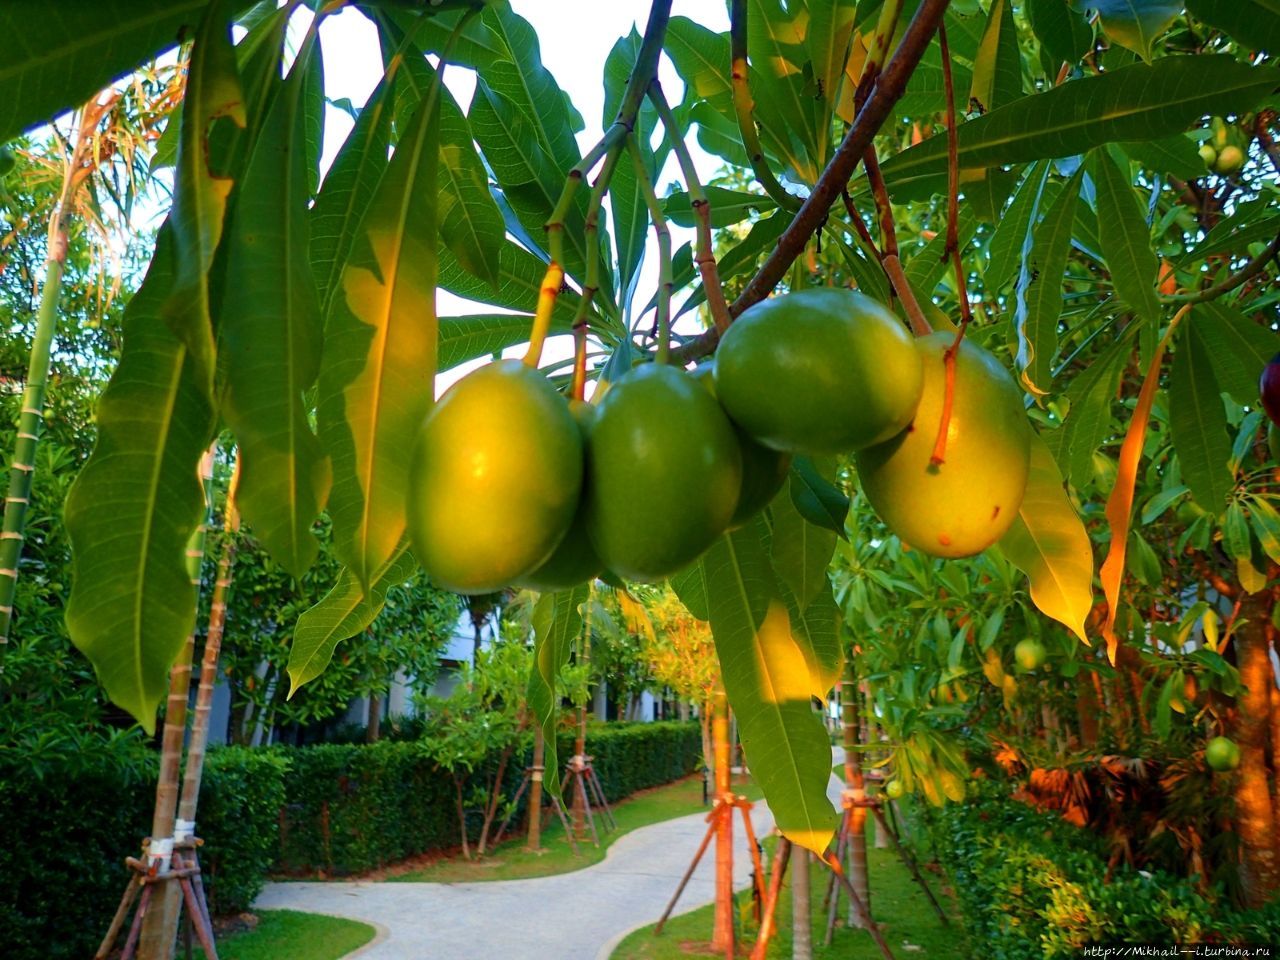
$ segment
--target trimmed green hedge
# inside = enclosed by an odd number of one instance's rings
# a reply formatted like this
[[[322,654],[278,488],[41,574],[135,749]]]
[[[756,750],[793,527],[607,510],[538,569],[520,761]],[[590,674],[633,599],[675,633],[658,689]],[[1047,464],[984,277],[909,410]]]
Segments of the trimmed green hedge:
[[[155,754],[140,752],[135,756],[80,760],[76,767],[51,768],[39,779],[23,768],[0,768],[0,940],[6,960],[59,960],[93,955],[128,880],[124,857],[140,854],[139,842],[150,822],[157,762]],[[228,913],[246,909],[260,890],[276,849],[277,815],[283,801],[286,758],[276,751],[223,748],[211,751],[203,780],[199,832],[206,844],[200,853],[207,891],[214,913]]]
[[[453,784],[447,773],[439,772],[412,740],[361,745],[326,745],[287,749],[291,767],[276,869],[289,874],[345,875],[372,869],[428,851],[451,848],[458,844],[458,827]],[[699,727],[692,723],[661,722],[655,723],[612,723],[589,728],[586,748],[611,803],[642,789],[667,783],[695,771],[701,751]],[[510,764],[504,788],[508,797],[515,795],[527,755]],[[561,761],[573,753],[573,734],[563,734],[558,740]]]
[[[1106,860],[1099,837],[1009,798],[989,795],[978,801],[949,805],[930,817],[937,855],[951,875],[975,953],[991,960],[1035,960],[1076,957],[1084,946],[1105,944],[1182,943],[1280,943],[1280,902],[1254,912],[1234,909],[1220,899],[1205,898],[1188,879],[1164,873],[1117,870],[1108,881]]]
[[[385,742],[372,745],[213,749],[208,754],[198,818],[202,865],[212,913],[225,914],[248,909],[270,870],[345,874],[376,867],[428,850],[449,848],[458,844],[452,780],[429,762],[413,742]],[[0,942],[5,960],[69,960],[93,954],[128,880],[123,858],[140,853],[139,842],[150,822],[158,757],[141,749],[110,755],[79,757],[76,767],[43,767],[39,778],[30,769],[0,766]],[[588,748],[610,801],[693,772],[701,750],[697,724],[604,724],[589,731]],[[518,761],[506,785],[510,796],[518,786],[523,761]],[[559,742],[562,758],[572,753],[572,736]]]

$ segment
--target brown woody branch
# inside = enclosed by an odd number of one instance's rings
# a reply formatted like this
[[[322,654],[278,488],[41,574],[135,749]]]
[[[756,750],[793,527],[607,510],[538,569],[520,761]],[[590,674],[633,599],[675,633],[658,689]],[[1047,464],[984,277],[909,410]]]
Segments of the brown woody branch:
[[[923,0],[907,28],[895,53],[877,79],[874,90],[812,190],[768,257],[729,308],[730,315],[736,317],[749,307],[765,299],[782,279],[826,218],[876,134],[887,120],[894,105],[901,97],[910,78],[942,20],[950,0]],[[673,360],[681,362],[707,355],[714,350],[720,335],[712,329],[672,351]]]

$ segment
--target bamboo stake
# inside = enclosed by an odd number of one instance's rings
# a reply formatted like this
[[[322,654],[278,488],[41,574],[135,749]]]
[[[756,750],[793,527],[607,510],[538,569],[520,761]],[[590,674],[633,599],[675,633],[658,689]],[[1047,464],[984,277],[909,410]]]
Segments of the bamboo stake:
[[[178,803],[183,747],[186,733],[190,683],[196,632],[194,626],[171,670],[162,737],[161,757],[148,848],[148,860],[153,870],[162,875],[170,871],[175,838],[175,816]],[[159,893],[159,900],[147,914],[142,929],[139,949],[142,957],[168,957],[177,931],[181,892],[172,884],[166,884]],[[201,457],[199,470],[204,491],[206,508],[204,517],[191,536],[187,551],[188,570],[193,593],[200,594],[201,568],[212,507],[213,458],[216,444]]]

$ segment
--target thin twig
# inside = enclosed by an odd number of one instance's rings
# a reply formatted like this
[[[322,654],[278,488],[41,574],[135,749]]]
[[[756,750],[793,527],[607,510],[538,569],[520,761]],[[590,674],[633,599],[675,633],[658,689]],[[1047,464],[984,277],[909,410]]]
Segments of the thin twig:
[[[638,183],[653,224],[659,251],[659,284],[656,303],[657,335],[657,358],[659,362],[666,362],[670,348],[670,325],[671,301],[674,284],[672,270],[671,237],[666,218],[648,172],[645,168],[641,152],[634,136],[627,138],[627,145],[632,157]]]
[[[722,335],[732,321],[720,280],[712,243],[710,220],[710,205],[683,137],[659,82],[656,77],[650,82],[649,95],[668,134],[684,178],[692,209],[696,216],[696,248],[694,260],[701,274],[706,300],[716,331]]]
[[[1280,254],[1280,234],[1278,234],[1264,250],[1252,259],[1238,272],[1229,276],[1219,283],[1192,294],[1177,294],[1163,298],[1166,302],[1199,303],[1214,299],[1227,293],[1262,273],[1270,262]]]

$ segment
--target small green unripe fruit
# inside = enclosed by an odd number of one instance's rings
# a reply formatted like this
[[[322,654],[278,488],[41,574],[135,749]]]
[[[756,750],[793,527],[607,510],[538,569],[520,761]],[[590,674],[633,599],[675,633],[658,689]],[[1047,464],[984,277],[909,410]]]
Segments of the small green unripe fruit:
[[[1214,168],[1219,174],[1230,175],[1237,173],[1244,167],[1245,156],[1241,148],[1229,143],[1218,152]]]
[[[1217,151],[1213,145],[1206,142],[1199,147],[1198,152],[1207,169],[1212,169],[1217,161]]]
[[[675,367],[648,363],[618,378],[600,403],[588,444],[586,485],[587,531],[598,555],[609,571],[646,583],[664,579],[695,560],[727,527],[736,508],[742,484],[742,456],[734,428],[712,395],[692,377]]]
[[[890,439],[910,422],[921,393],[921,360],[905,327],[887,308],[866,296],[844,289],[813,289],[767,299],[744,312],[725,333],[715,356],[715,381],[718,398],[731,419],[762,444],[773,449],[795,453],[822,454],[848,452]]]
[[[886,782],[884,789],[886,796],[893,800],[900,799],[905,793],[905,788],[901,780],[895,778]]]
[[[1037,640],[1033,638],[1025,638],[1016,645],[1014,654],[1017,664],[1025,671],[1034,671],[1044,664],[1047,657],[1047,652],[1044,646]]]
[[[503,360],[481,367],[449,388],[422,425],[413,454],[408,505],[408,527],[417,559],[437,585],[463,594],[484,593],[501,589],[544,563],[567,533],[577,508],[582,484],[584,458],[581,432],[565,400],[542,374],[516,360]]]
[[[1212,739],[1207,743],[1205,750],[1205,759],[1208,766],[1216,772],[1225,772],[1236,768],[1240,761],[1240,749],[1230,738],[1220,736]]]
[[[956,355],[954,394],[943,464],[931,464],[945,393],[945,351],[954,343],[955,334],[940,331],[916,341],[924,363],[924,387],[913,423],[894,439],[856,454],[857,472],[866,496],[883,521],[909,546],[935,556],[951,558],[975,555],[998,541],[1016,519],[1027,484],[1031,437],[1020,390],[993,354],[965,339]]]
[[[584,504],[580,501],[568,532],[547,560],[532,572],[515,580],[513,586],[545,592],[567,589],[593,579],[601,573],[603,565],[591,544],[586,531],[586,514]],[[583,434],[584,450],[596,408],[580,400],[570,400],[570,409]]]

